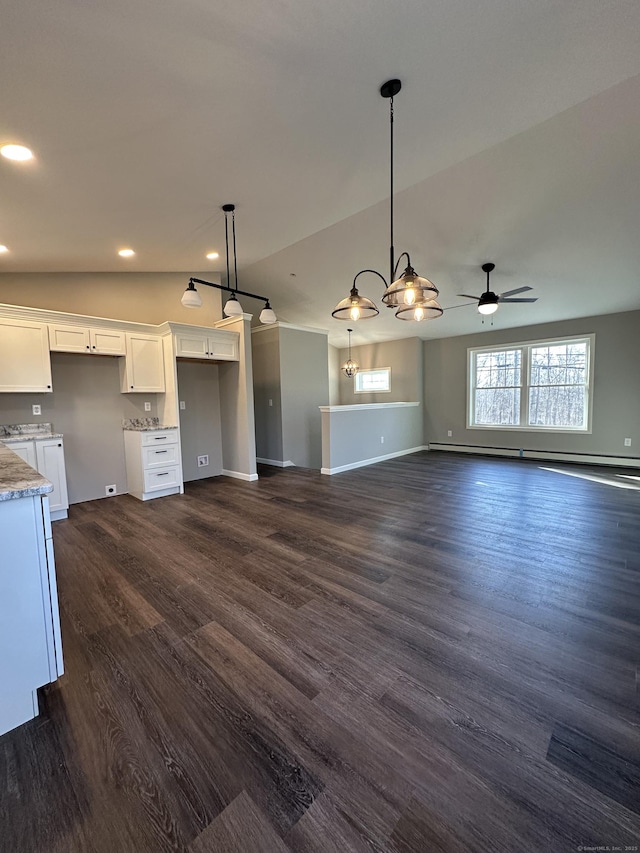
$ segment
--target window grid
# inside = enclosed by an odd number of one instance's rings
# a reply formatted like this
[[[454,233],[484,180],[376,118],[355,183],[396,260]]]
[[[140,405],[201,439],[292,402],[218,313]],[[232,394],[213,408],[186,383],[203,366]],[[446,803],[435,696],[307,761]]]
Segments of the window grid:
[[[591,376],[590,363],[593,356],[594,335],[580,338],[518,344],[506,349],[470,349],[468,428],[507,429],[562,432],[590,432]],[[481,399],[483,395],[492,399],[489,404]],[[518,376],[518,355],[520,371]]]

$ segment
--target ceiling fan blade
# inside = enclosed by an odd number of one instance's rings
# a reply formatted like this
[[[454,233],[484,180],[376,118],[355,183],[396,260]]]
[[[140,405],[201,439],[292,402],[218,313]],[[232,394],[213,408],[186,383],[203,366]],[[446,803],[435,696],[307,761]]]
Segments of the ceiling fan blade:
[[[505,299],[500,296],[499,301],[501,303],[532,303],[537,301],[537,298],[509,298]]]
[[[507,297],[520,293],[532,290],[531,286],[523,286],[500,294],[500,298]]]
[[[473,296],[466,294],[457,294],[457,296],[465,298],[472,299],[478,301],[480,298],[480,296]]]
[[[451,306],[443,309],[444,311],[451,310],[462,307],[471,307],[469,302],[457,305]]]

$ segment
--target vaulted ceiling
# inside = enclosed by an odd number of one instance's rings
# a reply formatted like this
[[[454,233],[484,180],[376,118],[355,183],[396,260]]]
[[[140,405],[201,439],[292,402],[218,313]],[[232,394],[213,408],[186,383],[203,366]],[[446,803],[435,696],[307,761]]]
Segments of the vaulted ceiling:
[[[0,96],[0,142],[19,142],[33,148],[36,160],[21,165],[0,159],[0,242],[11,250],[0,257],[0,271],[185,271],[220,268],[224,258],[222,203],[236,202],[241,284],[269,296],[283,321],[330,328],[333,342],[344,343],[347,324],[330,319],[330,311],[360,268],[374,266],[386,275],[388,252],[388,104],[377,91],[386,78],[401,77],[404,86],[396,101],[396,251],[409,250],[416,270],[437,283],[446,312],[440,320],[418,325],[395,320],[390,311],[357,327],[360,340],[457,334],[482,329],[477,313],[455,294],[482,291],[481,262],[496,262],[495,291],[530,285],[539,299],[534,305],[500,306],[494,324],[511,326],[640,307],[639,257],[640,185],[636,174],[640,145],[640,4],[607,0],[429,0],[369,0],[282,0],[209,3],[202,0],[107,0],[101,3],[32,0],[3,9],[0,43],[4,72]],[[361,290],[379,302],[381,281],[360,277]],[[134,259],[122,260],[116,250],[126,245],[137,250]],[[219,250],[218,262],[204,261],[206,251]]]

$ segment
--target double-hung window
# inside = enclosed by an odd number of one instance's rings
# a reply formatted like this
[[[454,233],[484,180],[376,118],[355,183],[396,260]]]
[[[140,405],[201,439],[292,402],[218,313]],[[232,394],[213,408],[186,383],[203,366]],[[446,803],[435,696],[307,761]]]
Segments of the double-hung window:
[[[468,424],[469,428],[489,428],[591,432],[592,370],[594,335],[584,337],[516,344],[500,347],[469,349],[469,381]]]

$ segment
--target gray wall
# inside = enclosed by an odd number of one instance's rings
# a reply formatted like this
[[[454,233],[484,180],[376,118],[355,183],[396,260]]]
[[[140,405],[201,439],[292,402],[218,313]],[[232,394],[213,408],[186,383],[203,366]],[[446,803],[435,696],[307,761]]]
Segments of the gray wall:
[[[52,394],[0,394],[0,423],[29,423],[52,422],[54,431],[64,433],[65,460],[70,504],[105,497],[105,486],[116,483],[117,493],[126,493],[127,489],[122,422],[122,418],[155,416],[157,412],[157,394],[124,394],[120,393],[119,358],[51,352],[53,390]],[[42,407],[42,416],[31,415],[31,405],[38,402]],[[144,401],[151,402],[152,412],[144,412]]]
[[[252,333],[252,348],[256,434],[256,454],[258,458],[284,462],[283,449],[280,359],[280,336],[278,327],[274,326]]]
[[[614,314],[429,341],[424,342],[425,412],[425,442],[439,442],[477,446],[494,446],[525,449],[635,457],[640,456],[640,310],[621,314]],[[546,433],[531,431],[481,430],[466,428],[467,385],[467,347],[498,345],[595,333],[593,411],[592,434]],[[626,436],[632,438],[632,447],[624,447],[623,440]],[[447,437],[447,430],[452,430],[453,436]]]
[[[360,462],[382,456],[401,453],[421,447],[423,443],[422,405],[417,406],[335,411],[322,413],[323,427],[322,444],[322,469],[335,469],[344,466],[353,466]]]
[[[391,391],[382,393],[354,394],[354,379],[349,379],[340,374],[339,384],[340,390],[340,404],[382,403],[404,401],[423,401],[422,340],[418,338],[406,338],[398,340],[383,342],[352,347],[352,356],[361,369],[391,367]],[[348,348],[340,350],[340,365],[348,358]]]
[[[329,394],[329,405],[340,405],[340,367],[342,363],[340,360],[340,349],[329,344],[328,349]]]
[[[296,466],[319,469],[322,464],[322,430],[319,406],[329,404],[328,349],[327,335],[280,327],[280,360],[282,407],[283,460],[293,462]]]
[[[183,477],[185,482],[212,477],[222,473],[222,448],[218,364],[185,360],[177,360],[178,391],[179,400],[184,401],[186,408],[180,411],[180,430],[182,455]],[[198,468],[196,458],[201,455],[209,455],[209,465]]]

